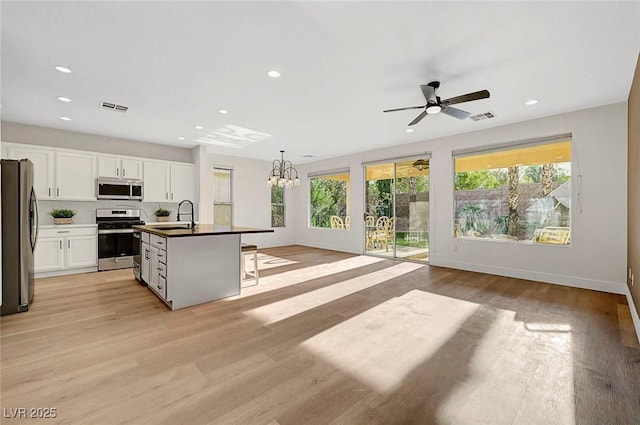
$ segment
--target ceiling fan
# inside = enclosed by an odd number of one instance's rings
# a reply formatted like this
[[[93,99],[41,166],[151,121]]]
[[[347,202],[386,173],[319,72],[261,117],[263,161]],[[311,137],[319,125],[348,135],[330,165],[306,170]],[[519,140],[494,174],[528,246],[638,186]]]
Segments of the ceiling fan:
[[[450,105],[473,101],[490,97],[489,91],[483,90],[462,95],[443,100],[436,94],[436,90],[440,85],[440,81],[433,81],[425,85],[420,86],[427,103],[426,105],[385,110],[383,112],[390,112],[413,109],[425,109],[413,121],[408,124],[410,126],[415,125],[428,115],[434,114],[442,112],[444,114],[460,119],[464,119],[471,115],[470,113],[450,106]]]

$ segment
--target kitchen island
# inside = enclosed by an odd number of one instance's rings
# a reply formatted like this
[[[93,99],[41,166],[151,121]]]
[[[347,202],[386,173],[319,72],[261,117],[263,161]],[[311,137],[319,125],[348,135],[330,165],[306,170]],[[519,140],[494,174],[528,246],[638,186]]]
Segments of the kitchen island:
[[[205,224],[198,224],[193,228],[179,224],[153,225],[134,226],[135,231],[141,231],[140,274],[142,279],[154,293],[173,310],[211,301],[239,294],[241,281],[241,235],[245,234],[273,232],[273,229],[263,229]]]

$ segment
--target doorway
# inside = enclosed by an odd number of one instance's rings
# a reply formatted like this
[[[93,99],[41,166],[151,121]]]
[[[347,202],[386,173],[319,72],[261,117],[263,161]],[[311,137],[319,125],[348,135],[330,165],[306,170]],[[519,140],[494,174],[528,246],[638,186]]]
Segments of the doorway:
[[[408,259],[428,263],[429,255],[429,157],[406,159],[390,162],[365,165],[365,254],[394,258]]]

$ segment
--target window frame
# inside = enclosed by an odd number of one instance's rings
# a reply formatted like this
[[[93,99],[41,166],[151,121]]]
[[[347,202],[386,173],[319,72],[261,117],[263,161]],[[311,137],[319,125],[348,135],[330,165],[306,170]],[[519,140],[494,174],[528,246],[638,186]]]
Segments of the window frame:
[[[271,207],[270,211],[271,215],[271,228],[282,228],[286,227],[286,194],[285,187],[280,186],[276,184],[276,185],[271,186],[270,199],[270,203]],[[282,206],[282,225],[275,226],[273,218],[274,218],[273,209],[274,206]],[[274,189],[282,191],[282,203],[273,203],[273,193]]]
[[[476,147],[453,151],[451,159],[453,173],[452,178],[453,187],[451,236],[455,239],[508,243],[525,245],[571,247],[573,243],[574,218],[575,210],[580,204],[580,192],[573,190],[575,186],[574,179],[580,180],[581,176],[575,171],[579,168],[576,162],[574,141],[572,133],[559,135]],[[568,225],[561,228],[568,228],[569,235],[567,243],[543,242],[535,239],[535,230],[533,238],[517,239],[507,239],[487,237],[477,237],[457,234],[456,226],[458,221],[457,214],[458,206],[456,196],[456,180],[458,173],[456,169],[456,159],[521,149],[531,147],[558,144],[564,142],[570,142],[570,160],[551,164],[569,163],[570,167],[570,173],[567,182],[571,188],[570,204],[568,214]],[[512,166],[522,166],[527,167],[540,164],[525,165],[520,163]],[[491,168],[491,170],[505,169],[505,166],[500,168]],[[555,229],[558,227],[546,226],[544,228]],[[508,201],[508,196],[504,199]]]
[[[328,227],[320,226],[316,226],[312,224],[313,209],[311,193],[312,187],[312,182],[314,179],[323,178],[340,175],[347,175],[348,179],[344,180],[346,184],[345,191],[345,217],[350,215],[350,208],[351,176],[350,167],[336,169],[319,171],[320,172],[311,172],[307,174],[308,179],[307,202],[308,209],[307,220],[308,227],[314,229],[343,230],[349,230],[345,228],[341,229],[330,228],[330,224]]]
[[[233,199],[234,201],[233,190],[234,186],[233,182],[234,178],[234,171],[232,167],[224,166],[214,165],[213,170],[214,187],[213,200],[213,221],[214,225],[218,223],[215,222],[216,212],[216,206],[230,206],[230,221],[229,226],[233,226],[234,218],[234,206]],[[216,170],[227,171],[229,172],[229,201],[221,202],[216,200],[216,196],[217,186],[215,181],[216,179]]]

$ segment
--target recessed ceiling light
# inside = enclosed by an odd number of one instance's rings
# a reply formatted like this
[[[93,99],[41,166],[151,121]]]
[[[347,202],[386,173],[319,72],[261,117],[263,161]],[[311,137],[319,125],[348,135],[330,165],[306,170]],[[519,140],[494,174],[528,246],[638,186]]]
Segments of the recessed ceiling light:
[[[203,126],[197,125],[194,127],[199,130],[202,130],[203,128]]]
[[[65,73],[71,73],[72,71],[70,69],[63,66],[56,66],[55,69],[60,72]]]
[[[526,100],[525,105],[529,106],[534,105],[538,103],[538,100],[534,99],[531,99],[527,101]]]
[[[71,102],[71,99],[67,98],[68,97],[64,97],[60,96],[62,97],[57,97],[57,99],[63,102]]]
[[[181,136],[176,139],[180,140],[185,140],[185,138]]]
[[[282,74],[278,71],[274,70],[271,70],[266,74],[270,77],[275,78],[279,78],[281,75]]]
[[[223,114],[228,114],[228,110],[223,109],[219,109],[218,112],[218,113]]]
[[[408,133],[410,133],[414,131],[414,129],[412,128],[407,128],[405,131]]]
[[[68,121],[72,120],[70,118],[65,116],[61,116],[60,118],[59,116],[59,119],[64,121]]]

